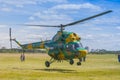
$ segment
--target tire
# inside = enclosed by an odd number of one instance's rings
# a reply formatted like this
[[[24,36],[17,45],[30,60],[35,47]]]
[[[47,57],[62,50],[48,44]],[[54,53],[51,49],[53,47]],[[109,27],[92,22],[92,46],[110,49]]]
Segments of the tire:
[[[46,67],[50,67],[50,63],[47,61],[46,60],[45,65]]]
[[[77,65],[80,66],[81,64],[81,62],[77,62]]]
[[[74,60],[72,59],[71,58],[69,63],[72,65],[74,64]]]

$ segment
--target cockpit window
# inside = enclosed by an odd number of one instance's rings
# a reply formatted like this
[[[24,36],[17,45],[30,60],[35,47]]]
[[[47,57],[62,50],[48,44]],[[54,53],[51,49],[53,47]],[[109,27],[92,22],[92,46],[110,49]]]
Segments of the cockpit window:
[[[74,45],[70,44],[66,46],[68,48],[66,49],[73,50],[74,49]]]
[[[69,50],[74,50],[78,48],[82,48],[83,47],[81,43],[79,42],[76,43],[67,45],[66,48]]]
[[[74,44],[74,48],[77,49],[78,48],[82,48],[83,47],[81,43],[79,42],[78,42]]]

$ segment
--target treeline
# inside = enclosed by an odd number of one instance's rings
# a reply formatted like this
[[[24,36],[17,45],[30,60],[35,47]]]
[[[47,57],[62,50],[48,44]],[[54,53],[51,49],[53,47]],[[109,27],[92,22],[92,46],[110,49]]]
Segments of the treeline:
[[[24,53],[22,52],[27,53],[46,53],[46,50],[28,50],[16,49],[0,49],[0,53]]]
[[[97,52],[89,52],[89,54],[120,54],[120,51],[99,51]]]
[[[47,51],[43,49],[44,50],[40,49],[36,50],[37,49],[33,50],[29,50],[15,49],[0,49],[0,53],[24,53],[22,52],[29,53],[47,53]],[[120,51],[114,51],[100,50],[93,50],[95,51],[90,51],[89,54],[120,54]]]

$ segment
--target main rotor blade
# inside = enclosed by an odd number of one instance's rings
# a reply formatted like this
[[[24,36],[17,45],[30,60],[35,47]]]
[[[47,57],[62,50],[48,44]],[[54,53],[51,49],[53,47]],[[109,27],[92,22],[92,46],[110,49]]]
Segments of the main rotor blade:
[[[55,25],[57,26],[53,25],[40,25],[28,24],[23,24],[26,26],[34,26],[45,27],[60,27],[60,25]]]
[[[112,12],[112,10],[108,10],[108,11],[103,12],[92,16],[90,17],[85,18],[74,22],[63,25],[64,24],[58,25],[40,25],[28,24],[24,24],[22,25],[29,26],[33,26],[46,27],[62,27],[71,26],[77,24],[81,22],[83,22],[87,20],[89,20],[93,18],[101,16],[108,13]]]
[[[107,11],[100,13],[96,15],[94,15],[90,17],[80,20],[73,22],[62,26],[64,26],[64,27],[73,25],[77,24],[81,22],[83,22],[90,19],[100,16],[101,16],[108,13],[112,12],[112,10],[108,10],[110,11]]]

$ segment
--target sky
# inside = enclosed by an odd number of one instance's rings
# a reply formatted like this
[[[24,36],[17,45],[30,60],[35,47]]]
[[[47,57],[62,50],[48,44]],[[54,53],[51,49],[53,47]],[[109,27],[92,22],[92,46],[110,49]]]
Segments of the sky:
[[[15,38],[22,44],[41,41],[41,39],[44,40],[50,40],[56,33],[59,29],[60,28],[54,28],[40,27],[32,26],[12,25],[15,24],[28,24],[53,25],[57,25],[70,23],[91,16],[95,15],[108,10],[114,11],[105,15],[101,16],[95,18],[78,24],[73,26],[69,26],[65,28],[65,31],[78,33],[77,34],[81,37],[81,41],[84,47],[88,45],[90,49],[97,49],[116,50],[120,50],[120,0],[0,0],[0,48],[3,47],[10,48],[9,41],[9,29],[11,26],[12,30],[12,37]],[[18,47],[18,45],[17,44],[13,42],[13,47]]]

